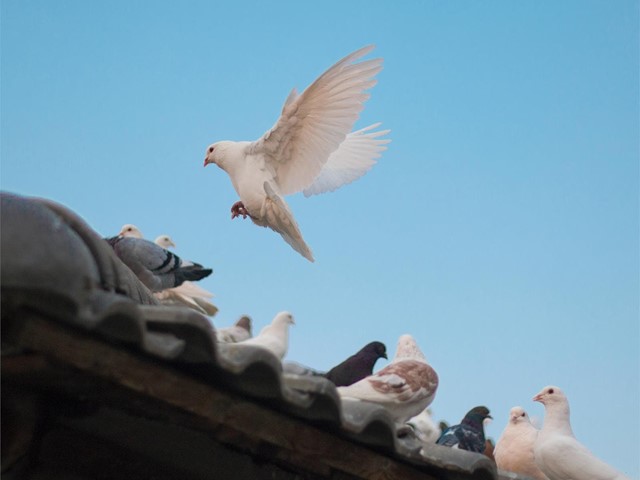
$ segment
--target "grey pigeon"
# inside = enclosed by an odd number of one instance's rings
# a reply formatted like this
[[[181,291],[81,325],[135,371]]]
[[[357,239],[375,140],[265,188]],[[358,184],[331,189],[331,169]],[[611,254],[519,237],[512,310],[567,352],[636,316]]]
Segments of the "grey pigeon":
[[[492,418],[488,409],[483,406],[477,406],[470,410],[465,416],[460,424],[452,426],[444,431],[436,443],[440,445],[456,448],[479,453],[484,453],[486,445],[483,422],[487,418]]]
[[[105,239],[110,244],[121,261],[131,269],[142,283],[152,291],[156,292],[181,285],[185,281],[196,281],[206,277],[212,273],[212,269],[208,269],[199,264],[181,260],[177,255],[147,240],[130,237],[117,236]]]
[[[382,342],[375,341],[366,345],[359,351],[328,371],[324,376],[331,381],[338,387],[343,386],[348,386],[372,374],[373,369],[376,362],[379,358],[388,358],[386,352],[386,347]]]

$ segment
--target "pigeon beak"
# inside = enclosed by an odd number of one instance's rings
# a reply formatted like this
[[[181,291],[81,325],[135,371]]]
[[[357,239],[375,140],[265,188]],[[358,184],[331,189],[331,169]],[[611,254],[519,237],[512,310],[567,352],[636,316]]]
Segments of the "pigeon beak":
[[[543,395],[544,394],[540,393],[536,395],[535,395],[532,400],[537,402],[541,402],[542,404],[542,399]]]
[[[204,161],[204,165],[202,166],[206,167],[209,164],[208,159],[208,157],[205,157]]]
[[[388,359],[388,357],[386,353],[384,353],[381,355],[383,357],[381,358]]]

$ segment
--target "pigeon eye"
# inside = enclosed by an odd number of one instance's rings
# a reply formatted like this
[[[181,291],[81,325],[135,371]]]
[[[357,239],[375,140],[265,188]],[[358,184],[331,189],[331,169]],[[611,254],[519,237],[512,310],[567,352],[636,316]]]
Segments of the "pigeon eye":
[[[521,416],[524,417],[525,415],[525,413],[522,413]]]
[[[208,152],[211,153],[214,151],[214,147],[209,147]]]
[[[548,392],[549,394],[553,394],[554,393],[554,389],[549,389]]]

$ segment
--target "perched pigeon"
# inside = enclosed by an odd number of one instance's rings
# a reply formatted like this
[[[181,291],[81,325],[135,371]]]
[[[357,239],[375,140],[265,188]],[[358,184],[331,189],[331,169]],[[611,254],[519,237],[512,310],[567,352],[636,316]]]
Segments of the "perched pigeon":
[[[272,321],[270,325],[265,326],[257,336],[234,344],[240,347],[243,347],[248,345],[255,346],[268,350],[281,360],[283,359],[287,352],[288,348],[288,330],[290,325],[295,324],[292,314],[286,311],[277,314]]]
[[[436,443],[440,445],[456,448],[479,453],[484,453],[486,445],[483,422],[487,418],[492,418],[487,408],[483,406],[478,406],[470,410],[465,416],[460,424],[452,426],[444,431]]]
[[[533,448],[538,435],[538,431],[531,423],[528,415],[522,407],[517,406],[510,409],[509,421],[497,443],[494,452],[494,458],[499,469],[516,473],[538,480],[549,480],[535,464]]]
[[[154,293],[162,290],[180,285],[187,280],[195,281],[204,278],[212,273],[212,269],[207,269],[199,264],[183,261],[176,255],[147,240],[130,237],[118,236],[104,239],[110,244],[121,261],[131,269],[142,283]]]
[[[259,139],[253,142],[220,141],[209,146],[203,165],[214,163],[228,174],[234,187],[240,198],[231,208],[232,218],[249,216],[256,225],[268,227],[281,234],[284,240],[309,261],[313,261],[313,257],[283,196],[303,191],[306,196],[334,190],[361,177],[371,168],[390,140],[378,138],[387,134],[389,130],[372,132],[381,124],[375,124],[355,132],[351,130],[369,96],[365,92],[376,84],[375,76],[382,68],[382,58],[354,63],[372,50],[374,46],[367,46],[348,55],[330,68],[299,95],[294,88],[285,101],[280,117],[272,128]]]
[[[143,239],[144,237],[142,233],[138,227],[132,224],[126,224],[122,226],[122,227],[118,235],[119,236],[131,237],[136,238]]]
[[[536,464],[547,476],[551,480],[629,480],[629,478],[595,456],[575,438],[570,423],[570,410],[567,398],[561,389],[556,386],[546,386],[532,399],[545,405],[545,419],[534,445],[534,455]]]
[[[385,407],[396,422],[402,423],[424,410],[434,400],[438,384],[438,376],[433,368],[427,364],[426,360],[413,338],[409,335],[402,335],[399,339],[395,358],[392,363],[375,373],[349,386],[343,387],[338,387],[337,391],[342,398],[373,402]]]
[[[248,316],[242,316],[233,326],[216,329],[216,333],[217,341],[223,343],[237,343],[249,339],[252,335],[251,318]]]
[[[429,408],[426,408],[419,414],[409,419],[406,423],[411,426],[417,438],[424,443],[430,444],[434,444],[440,436],[442,432],[440,428],[434,421]]]
[[[383,343],[375,341],[368,344],[359,351],[328,371],[324,376],[333,382],[337,387],[342,386],[348,386],[372,374],[373,369],[376,362],[379,358],[383,358],[387,359],[386,347]]]
[[[213,316],[218,312],[218,308],[208,300],[213,297],[213,293],[210,292],[190,281],[185,281],[179,286],[158,292],[154,292],[154,296],[160,300],[164,305],[174,305],[185,306],[199,312],[204,315]],[[121,229],[119,236],[138,238],[142,239],[143,235],[139,228],[132,224],[125,224]],[[158,236],[153,243],[165,249],[177,246],[167,234]]]
[[[175,248],[176,246],[172,239],[168,235],[164,234],[159,236],[153,242],[166,249],[168,249],[171,247]]]

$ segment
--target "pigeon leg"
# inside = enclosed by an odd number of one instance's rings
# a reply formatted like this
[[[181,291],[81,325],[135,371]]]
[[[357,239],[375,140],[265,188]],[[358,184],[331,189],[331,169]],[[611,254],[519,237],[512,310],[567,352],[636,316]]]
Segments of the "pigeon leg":
[[[233,219],[241,215],[244,219],[249,215],[248,211],[247,211],[242,202],[243,201],[238,201],[233,204],[231,208],[231,218]]]

